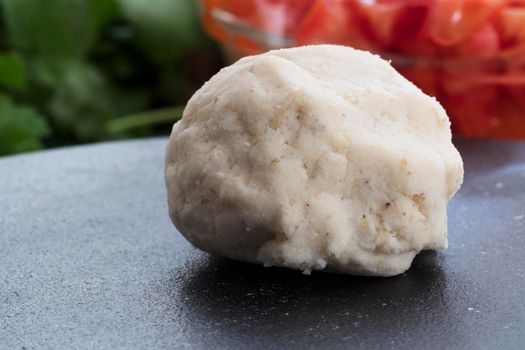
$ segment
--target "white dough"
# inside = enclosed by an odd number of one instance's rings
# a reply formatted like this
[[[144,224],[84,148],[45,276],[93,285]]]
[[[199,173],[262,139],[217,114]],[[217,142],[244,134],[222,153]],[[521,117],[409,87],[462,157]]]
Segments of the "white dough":
[[[379,56],[342,46],[320,45],[271,51],[261,55],[247,57],[223,69],[194,94],[186,106],[182,120],[174,125],[167,150],[165,171],[170,215],[177,229],[195,246],[203,250],[235,259],[272,266],[283,266],[304,271],[325,270],[360,275],[392,276],[407,270],[416,254],[423,249],[447,248],[447,203],[460,187],[463,179],[462,159],[451,142],[450,122],[442,106],[404,78]]]

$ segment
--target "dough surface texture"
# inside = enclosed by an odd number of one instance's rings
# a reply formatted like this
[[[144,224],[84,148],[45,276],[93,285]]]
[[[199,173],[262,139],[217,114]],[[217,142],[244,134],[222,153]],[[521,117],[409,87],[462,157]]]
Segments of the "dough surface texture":
[[[186,107],[182,119],[174,125],[167,149],[165,173],[170,216],[177,229],[196,247],[225,257],[272,266],[283,266],[304,271],[322,270],[360,275],[390,276],[402,273],[409,268],[415,255],[423,249],[447,248],[447,203],[458,190],[463,180],[463,165],[460,155],[451,142],[450,123],[445,111],[435,99],[428,96],[394,70],[388,62],[370,53],[336,45],[319,45],[271,51],[261,55],[246,57],[221,70],[193,95]]]

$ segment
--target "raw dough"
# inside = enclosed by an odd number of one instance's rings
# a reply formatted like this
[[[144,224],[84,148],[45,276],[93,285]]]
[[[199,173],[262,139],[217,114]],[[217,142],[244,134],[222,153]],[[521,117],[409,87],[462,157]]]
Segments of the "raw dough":
[[[319,45],[271,51],[261,55],[247,57],[222,70],[196,92],[187,105],[182,120],[174,125],[167,150],[165,171],[170,215],[177,229],[194,245],[203,250],[238,260],[299,269],[306,273],[316,269],[362,275],[389,276],[399,274],[408,269],[415,255],[423,249],[447,248],[447,203],[460,187],[463,177],[462,159],[451,142],[450,122],[442,106],[404,78],[378,56],[343,46]]]

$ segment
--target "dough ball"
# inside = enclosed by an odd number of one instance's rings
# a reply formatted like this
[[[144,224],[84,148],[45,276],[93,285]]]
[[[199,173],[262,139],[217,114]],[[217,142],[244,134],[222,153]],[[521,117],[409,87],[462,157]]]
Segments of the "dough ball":
[[[451,142],[450,123],[444,110],[435,99],[426,95],[378,56],[351,48],[331,45],[319,45],[271,51],[261,55],[244,58],[222,70],[196,92],[187,105],[182,119],[174,125],[167,149],[165,170],[170,216],[177,229],[196,247],[225,257],[272,266],[283,266],[304,271],[323,270],[360,275],[389,276],[399,274],[408,269],[415,255],[423,249],[447,248],[447,203],[460,187],[463,177],[462,159]]]

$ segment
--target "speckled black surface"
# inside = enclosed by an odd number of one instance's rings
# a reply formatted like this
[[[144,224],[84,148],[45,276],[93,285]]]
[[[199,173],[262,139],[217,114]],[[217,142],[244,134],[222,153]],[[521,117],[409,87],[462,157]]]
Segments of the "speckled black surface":
[[[450,249],[420,254],[407,274],[392,278],[364,278],[316,273],[304,277],[300,272],[250,265],[212,257],[193,248],[178,235],[168,219],[163,181],[163,155],[166,139],[115,143],[51,151],[0,159],[0,349],[118,349],[203,348],[262,349],[414,348],[519,349],[525,344],[525,184],[525,144],[496,142],[465,141],[458,143],[466,164],[467,177],[463,188],[449,207]]]

